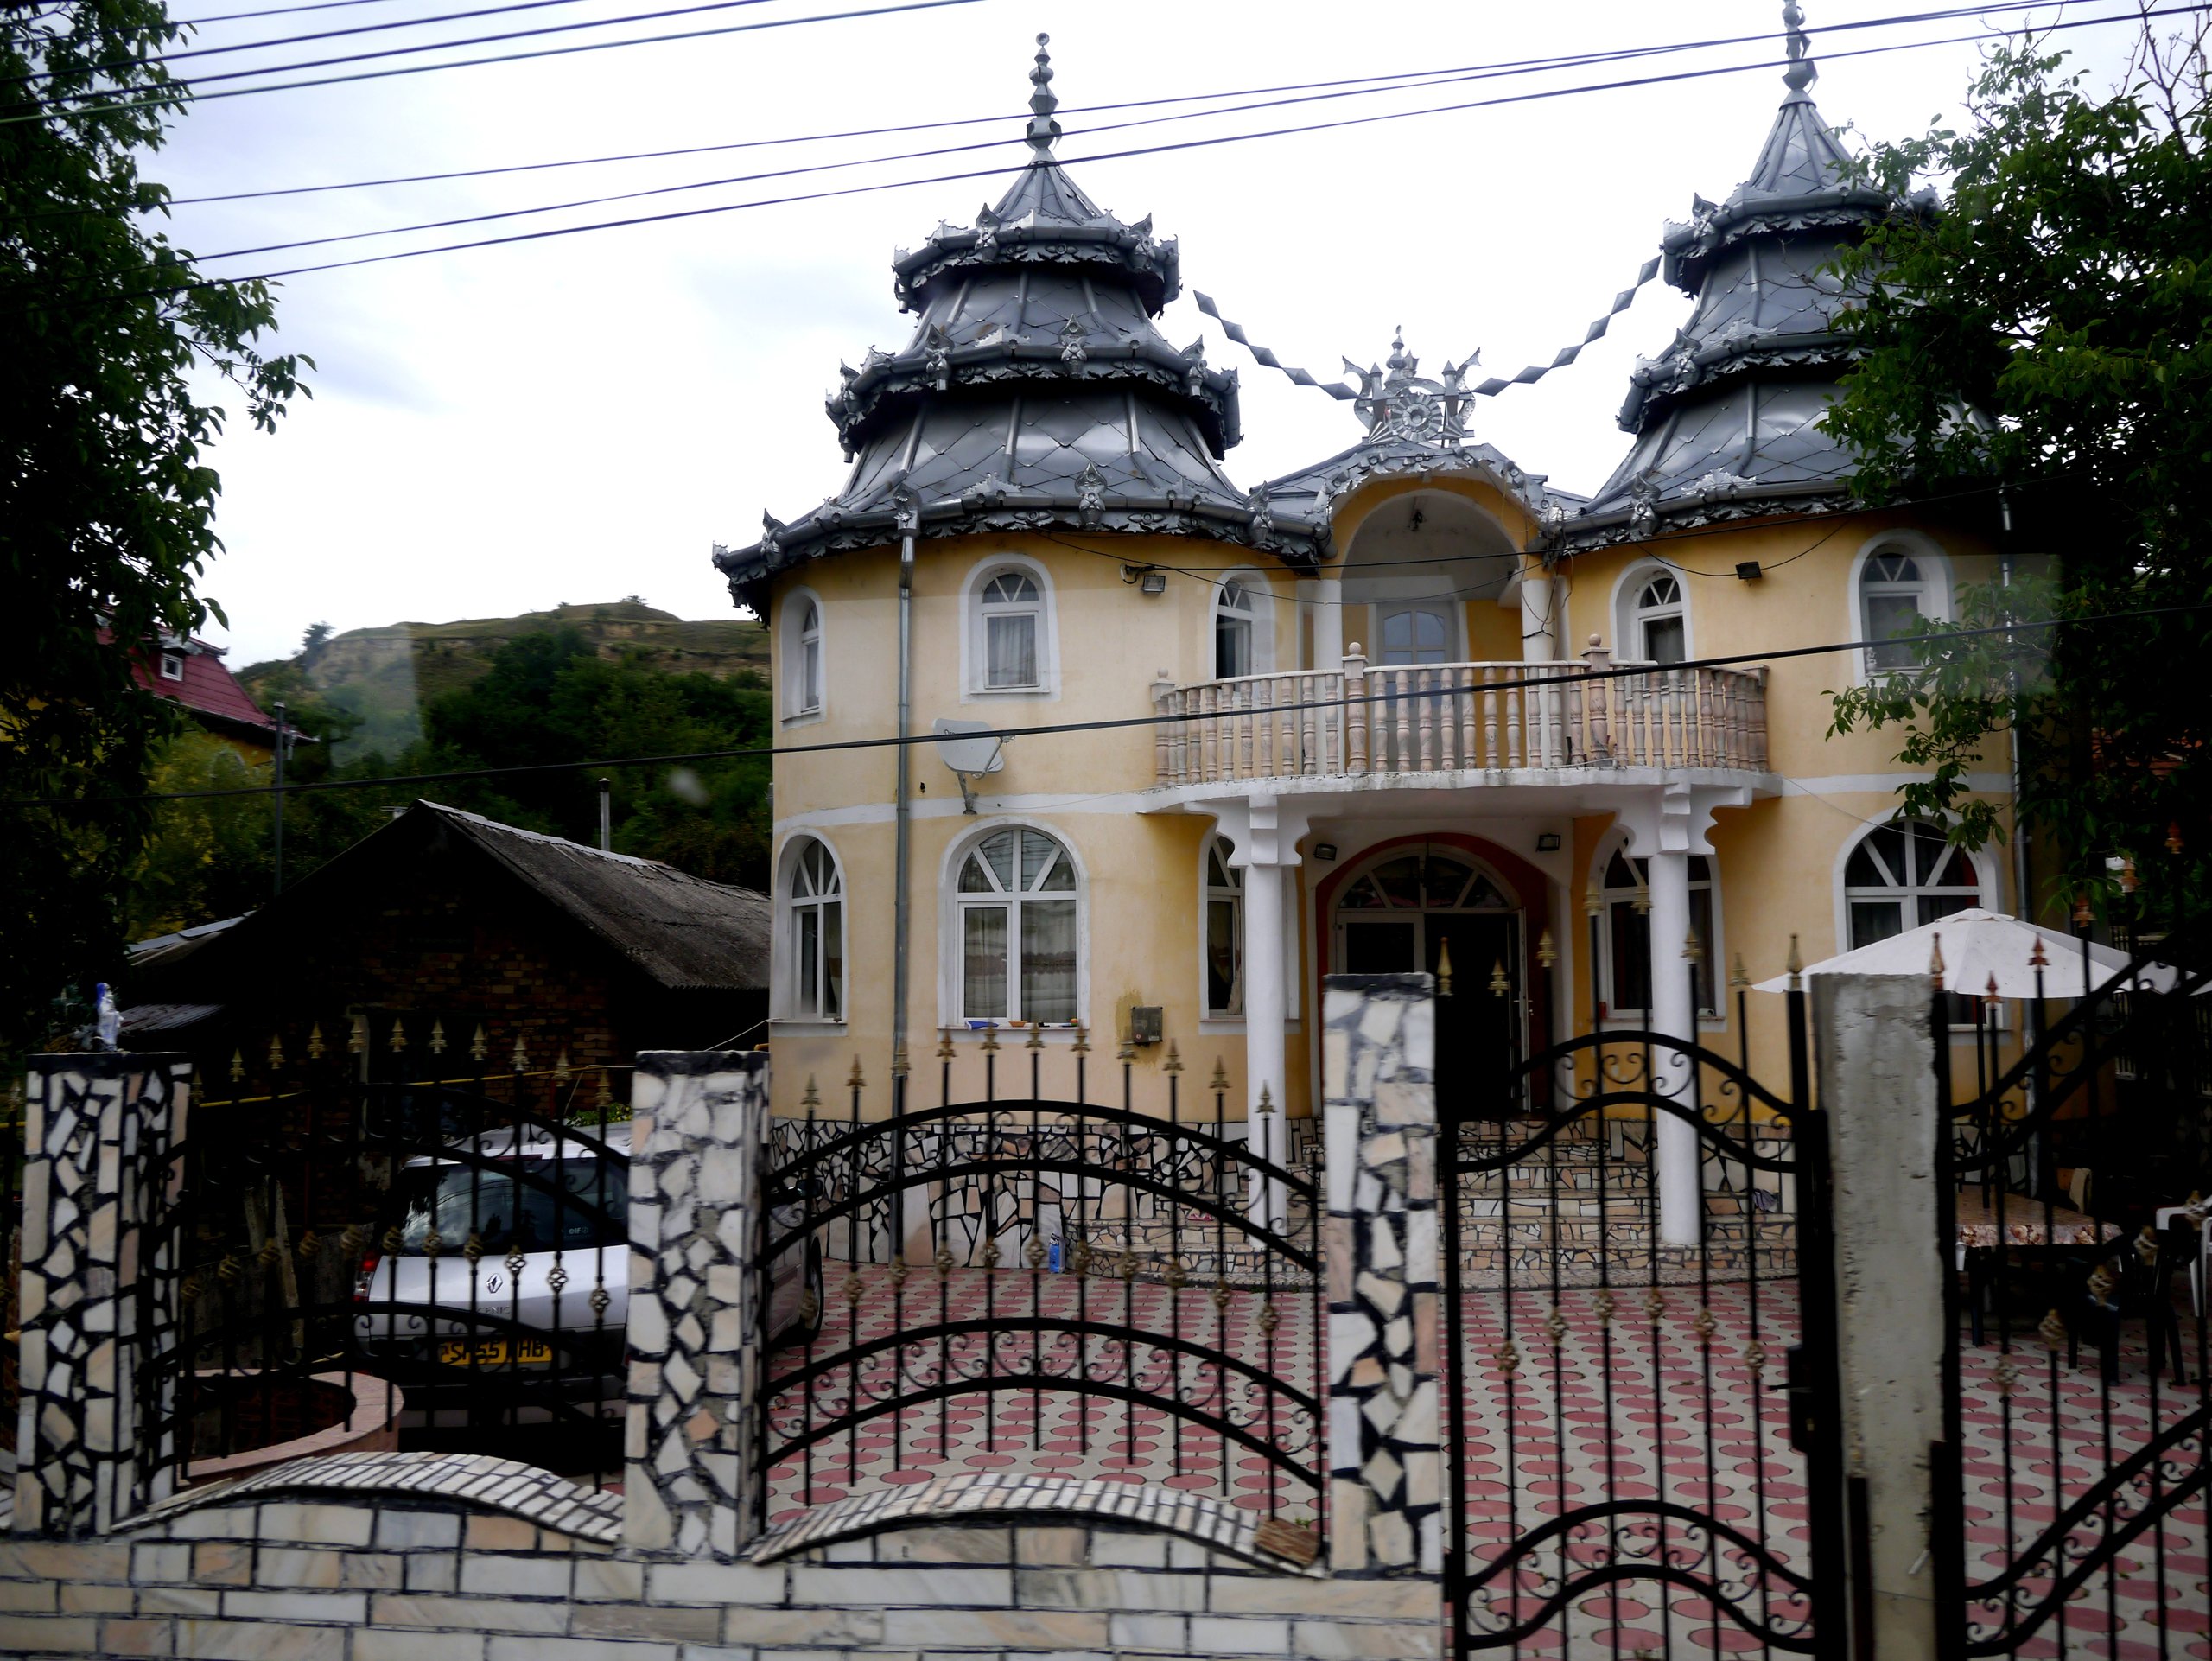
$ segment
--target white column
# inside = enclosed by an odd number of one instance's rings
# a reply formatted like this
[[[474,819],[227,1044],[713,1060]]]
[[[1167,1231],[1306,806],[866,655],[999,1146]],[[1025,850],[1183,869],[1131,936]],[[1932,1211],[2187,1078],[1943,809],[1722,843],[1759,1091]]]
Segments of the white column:
[[[1280,1166],[1287,1161],[1287,1138],[1285,1115],[1287,977],[1286,896],[1289,874],[1300,862],[1295,845],[1306,827],[1306,815],[1296,809],[1285,811],[1274,794],[1257,793],[1239,803],[1224,803],[1218,816],[1220,830],[1234,843],[1229,863],[1243,872],[1243,1002],[1246,1039],[1248,1142],[1252,1152]],[[1281,1229],[1287,1224],[1287,1193],[1281,1183],[1254,1178],[1249,1202],[1252,1216],[1267,1226]]]
[[[1548,663],[1557,659],[1561,632],[1556,611],[1557,585],[1554,578],[1535,559],[1522,568],[1519,593],[1523,663]],[[1530,766],[1555,767],[1563,764],[1561,692],[1548,687],[1539,692],[1524,693],[1524,706],[1533,714],[1529,724],[1533,737],[1528,758]]]
[[[1311,668],[1320,672],[1337,672],[1341,667],[1344,643],[1341,580],[1324,577],[1300,582],[1301,590],[1309,590],[1312,605],[1313,655]]]
[[[1654,848],[1649,856],[1651,1029],[1694,1045],[1697,1036],[1690,966],[1683,953],[1690,926],[1688,850]],[[1694,1246],[1702,1237],[1702,1205],[1700,1141],[1694,1125],[1667,1112],[1657,1115],[1656,1156],[1661,1239],[1668,1245]],[[1689,1060],[1669,1049],[1655,1055],[1656,1087],[1688,1105],[1695,1098]]]

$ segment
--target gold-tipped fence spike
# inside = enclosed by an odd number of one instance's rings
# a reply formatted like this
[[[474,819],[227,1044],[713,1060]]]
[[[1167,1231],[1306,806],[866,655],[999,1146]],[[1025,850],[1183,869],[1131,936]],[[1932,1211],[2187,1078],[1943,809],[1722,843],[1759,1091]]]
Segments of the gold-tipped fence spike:
[[[1993,1001],[2000,996],[1998,979],[1993,969],[1987,978],[1985,995]]]
[[[486,1029],[480,1021],[475,1028],[470,1046],[470,1053],[473,1060],[480,1064],[486,1059],[488,1049]]]
[[[980,1047],[984,1053],[997,1053],[1001,1048],[997,1037],[997,1028],[995,1023],[985,1029],[984,1041]]]
[[[2049,962],[2042,940],[2038,938],[2034,941],[2029,960],[2029,965],[2031,969],[2041,970],[2048,967]]]
[[[938,1059],[949,1061],[954,1058],[955,1051],[951,1035],[951,1029],[949,1026],[940,1028],[940,1041],[936,1052]]]
[[[241,1052],[235,1048],[229,1069],[229,1079],[234,1085],[243,1081],[245,1072]]]
[[[285,1060],[280,1036],[272,1034],[268,1048],[268,1064],[272,1069],[280,1068],[284,1065]]]
[[[1230,1085],[1230,1079],[1226,1071],[1224,1060],[1217,1054],[1216,1064],[1207,1088],[1216,1091],[1226,1091]]]
[[[1124,1035],[1116,1051],[1116,1060],[1125,1063],[1133,1062],[1135,1058],[1135,1047],[1132,1037]]]
[[[1541,933],[1538,945],[1537,957],[1540,966],[1548,971],[1554,967],[1559,960],[1559,956],[1551,930],[1547,926]]]
[[[369,1028],[366,1015],[357,1013],[350,1020],[347,1046],[349,1053],[358,1054],[365,1053],[369,1041]]]
[[[1586,888],[1584,899],[1584,908],[1586,915],[1594,918],[1601,914],[1605,908],[1603,892],[1597,876],[1594,872]]]
[[[1705,948],[1695,929],[1694,926],[1687,931],[1682,952],[1683,958],[1693,964],[1701,964],[1705,958]]]
[[[326,1047],[318,1022],[311,1025],[306,1052],[310,1060],[320,1060],[326,1053]]]
[[[2076,926],[2086,928],[2094,922],[2094,914],[2088,891],[2084,889],[2078,898],[2073,910],[2072,920]]]
[[[819,1107],[822,1103],[815,1075],[810,1074],[802,1094],[801,1105],[810,1111]]]
[[[1647,915],[1651,912],[1653,901],[1646,876],[1639,870],[1633,901],[1634,908],[1639,914]]]
[[[1738,951],[1733,958],[1729,977],[1729,983],[1732,989],[1747,988],[1749,984],[1748,976],[1741,952]]]
[[[1931,956],[1929,966],[1930,978],[1939,989],[1942,986],[1946,973],[1946,965],[1941,946],[1941,936],[1939,932],[1931,936]]]
[[[1784,968],[1790,977],[1790,990],[1799,990],[1799,981],[1803,967],[1798,935],[1793,932],[1789,939],[1789,945]]]
[[[1502,958],[1494,962],[1493,972],[1486,987],[1495,997],[1503,998],[1510,994],[1511,989]]]
[[[1165,1073],[1177,1074],[1185,1070],[1175,1040],[1170,1039],[1166,1055],[1160,1070]]]
[[[911,1072],[907,1047],[902,1039],[894,1045],[891,1066],[892,1073],[895,1079],[907,1077]]]
[[[392,1023],[388,1047],[393,1053],[402,1053],[407,1048],[408,1045],[402,1018],[395,1017]]]
[[[1075,1038],[1071,1053],[1078,1055],[1085,1055],[1091,1053],[1087,1028],[1078,1021],[1075,1029]]]
[[[572,1071],[567,1051],[563,1048],[557,1053],[554,1075],[556,1085],[565,1086],[571,1081]]]
[[[528,1068],[528,1056],[523,1035],[518,1032],[510,1059],[510,1064],[513,1071],[520,1073]]]
[[[429,1047],[434,1054],[442,1055],[448,1047],[448,1041],[445,1035],[442,1018],[435,1018],[429,1041]]]
[[[1033,1021],[1028,1024],[1028,1034],[1023,1047],[1029,1050],[1041,1050],[1044,1047],[1042,1037],[1042,1022]]]
[[[858,1091],[865,1088],[865,1078],[860,1057],[855,1055],[845,1085],[849,1090]]]
[[[1262,1116],[1271,1115],[1274,1110],[1269,1085],[1262,1080],[1256,1111]]]

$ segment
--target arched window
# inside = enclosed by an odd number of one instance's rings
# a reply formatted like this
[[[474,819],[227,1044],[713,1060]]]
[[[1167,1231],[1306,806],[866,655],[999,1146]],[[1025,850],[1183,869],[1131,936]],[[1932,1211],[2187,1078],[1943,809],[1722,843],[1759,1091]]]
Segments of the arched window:
[[[1205,858],[1205,1013],[1210,1015],[1233,1016],[1243,1014],[1243,871],[1228,862],[1234,846],[1225,839],[1216,838],[1209,843]]]
[[[1910,554],[1893,550],[1872,553],[1860,568],[1859,602],[1861,638],[1873,643],[1866,650],[1867,673],[1872,675],[1912,667],[1916,659],[1909,638],[1920,631],[1923,619],[1933,612],[1927,603],[1929,584],[1921,562]]]
[[[1048,1024],[1073,1022],[1077,1014],[1078,904],[1075,869],[1066,849],[1052,836],[1027,828],[1011,827],[987,834],[963,859],[957,882],[960,1017],[964,1021],[1003,1020]]]
[[[1638,590],[1634,610],[1636,659],[1660,665],[1678,664],[1688,658],[1686,608],[1679,579],[1675,575],[1664,572],[1649,577]]]
[[[791,634],[791,686],[789,714],[795,716],[819,714],[823,706],[823,670],[822,617],[819,602],[810,595],[801,596],[798,613]]]
[[[1844,878],[1850,949],[1857,949],[1981,904],[1980,873],[1972,856],[1948,842],[1941,827],[1915,819],[1879,825],[1862,838],[1847,859]]]
[[[1033,690],[1041,687],[1043,601],[1037,582],[1025,572],[1012,570],[991,576],[983,586],[981,595],[982,685],[991,690]]]
[[[1601,981],[1608,993],[1605,1015],[1607,1019],[1643,1018],[1649,1014],[1651,956],[1648,859],[1631,858],[1617,847],[1603,869],[1600,919]],[[1700,1017],[1719,1015],[1715,968],[1720,951],[1715,925],[1713,864],[1707,856],[1691,854],[1688,857],[1690,925],[1702,946],[1696,965],[1683,964],[1684,971],[1693,973],[1695,1009]],[[1668,956],[1670,962],[1679,957],[1680,947]]]
[[[789,965],[785,1014],[791,1018],[835,1021],[845,1019],[843,895],[841,872],[829,847],[818,839],[808,837],[798,840],[794,854],[786,854],[786,939]]]
[[[1233,579],[1223,582],[1217,591],[1214,613],[1215,678],[1224,679],[1246,676],[1257,672],[1255,649],[1255,606],[1252,592],[1245,582]]]

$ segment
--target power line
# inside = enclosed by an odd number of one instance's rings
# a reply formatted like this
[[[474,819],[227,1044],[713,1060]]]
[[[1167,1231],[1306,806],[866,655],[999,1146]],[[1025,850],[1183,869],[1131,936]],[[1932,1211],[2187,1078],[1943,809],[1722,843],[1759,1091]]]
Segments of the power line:
[[[902,3],[660,35],[419,65],[209,92],[190,92],[183,88],[127,103],[80,102],[66,114],[106,113],[135,109],[168,107],[262,92],[338,85],[445,69],[477,67],[624,47],[661,43],[979,3],[976,0],[906,0]],[[63,103],[105,98],[104,92],[33,101],[27,113],[0,118],[0,125],[41,120]],[[446,42],[330,60],[352,61],[465,43]],[[238,73],[242,75],[282,73],[281,67]],[[204,79],[227,80],[227,75]]]
[[[145,293],[175,294],[232,283],[257,282],[452,252],[773,207],[804,203],[928,185],[959,182],[1017,174],[1032,163],[1025,161],[998,166],[623,218],[275,270],[243,277],[215,278]],[[1206,137],[1066,159],[1063,166],[1082,166],[1247,142],[1603,92],[1612,92],[1783,67],[1772,61],[1696,69],[1565,88],[1550,88],[1406,111],[1387,111],[1253,131]],[[1995,35],[2024,35],[2152,17],[2212,11],[2212,0],[2025,29],[1989,32]],[[1987,35],[1897,43],[1826,54],[1829,60],[1986,40]],[[974,0],[925,0],[931,4],[971,3]]]
[[[783,746],[760,746],[608,759],[521,764],[357,780],[324,780],[285,786],[285,795],[341,790],[714,760],[780,758],[938,743],[942,735],[932,733]],[[1854,640],[1694,659],[1666,665],[1613,665],[1601,670],[1586,666],[1570,677],[1577,684],[1871,650],[1898,643],[1893,639]],[[1971,628],[1946,627],[1921,638],[1950,641],[2212,612],[2212,601],[2068,618],[2017,621]],[[1351,697],[1270,705],[1265,713],[1276,716],[1478,690],[1485,693],[1560,688],[1566,681],[1555,674],[1485,682],[1480,687],[1407,692],[1393,690]],[[63,808],[275,795],[275,786],[236,786],[128,796],[17,799],[0,803],[11,808]],[[994,729],[993,736],[1006,739],[1149,728],[1202,718],[1185,714],[1153,715]],[[1555,669],[1573,659],[1545,665]]]
[[[369,3],[386,3],[389,0],[315,0],[315,3],[283,6],[257,10],[174,20],[179,29],[194,28],[212,23],[346,8]]]

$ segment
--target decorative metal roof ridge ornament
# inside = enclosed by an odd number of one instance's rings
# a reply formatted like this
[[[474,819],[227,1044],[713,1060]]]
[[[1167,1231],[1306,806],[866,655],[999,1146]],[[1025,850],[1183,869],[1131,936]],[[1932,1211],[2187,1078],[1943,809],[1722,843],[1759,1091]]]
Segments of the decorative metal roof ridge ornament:
[[[1418,376],[1419,359],[1406,350],[1402,326],[1396,327],[1386,367],[1361,367],[1348,357],[1343,360],[1344,368],[1360,385],[1353,406],[1368,427],[1368,443],[1407,442],[1456,449],[1467,435],[1466,416],[1471,398],[1465,385],[1465,372],[1481,362],[1479,350],[1458,366],[1446,361],[1438,380]]]

